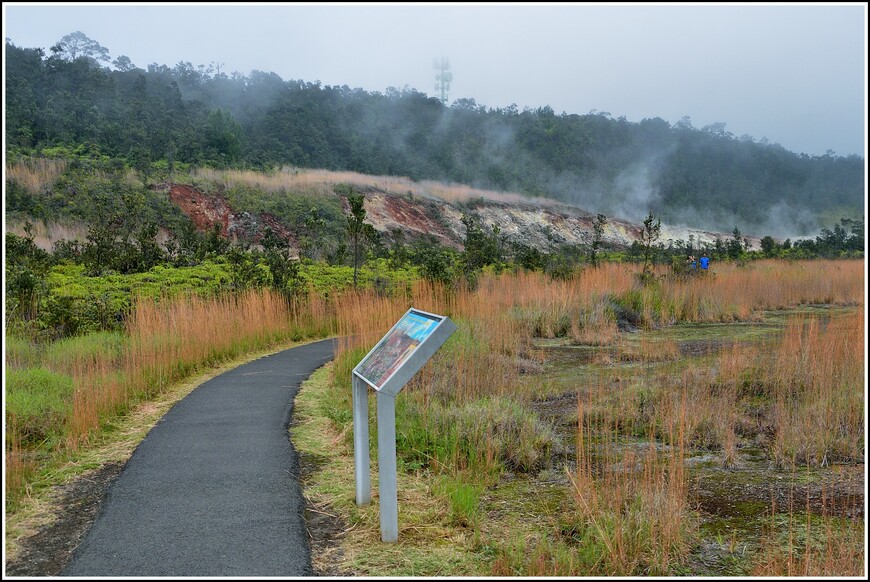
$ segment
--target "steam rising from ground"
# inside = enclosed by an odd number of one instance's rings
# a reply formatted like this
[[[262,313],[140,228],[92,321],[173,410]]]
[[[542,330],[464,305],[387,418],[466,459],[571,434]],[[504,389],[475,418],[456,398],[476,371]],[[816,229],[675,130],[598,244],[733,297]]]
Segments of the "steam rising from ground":
[[[664,174],[678,148],[676,140],[667,143],[632,143],[603,153],[592,148],[587,166],[556,171],[536,156],[535,148],[521,142],[514,125],[502,122],[505,116],[524,115],[514,109],[503,110],[501,116],[488,115],[485,107],[469,99],[459,100],[447,109],[431,104],[434,99],[415,91],[390,88],[385,95],[373,94],[386,99],[371,99],[372,107],[361,108],[361,114],[346,131],[382,145],[384,150],[409,161],[419,175],[417,180],[427,177],[428,191],[439,190],[438,196],[450,199],[481,197],[516,202],[540,203],[542,198],[550,198],[569,204],[587,212],[639,223],[651,212],[665,224],[730,233],[737,226],[742,234],[783,238],[810,235],[820,230],[818,213],[790,204],[784,200],[765,200],[763,192],[759,192],[759,211],[755,221],[750,221],[727,208],[727,200],[698,200],[697,193],[684,193],[693,203],[676,208],[664,198],[661,188]],[[245,93],[228,91],[210,95],[211,102],[236,113],[241,120],[252,108],[243,104]],[[420,148],[421,122],[431,128],[422,139],[429,141],[452,140],[445,150],[451,152],[450,159],[433,159],[425,157],[431,147],[429,143]],[[254,72],[251,77],[274,90],[260,96],[267,102],[279,95],[283,83],[277,75]],[[502,183],[522,183],[530,197],[514,192],[497,193],[500,175]],[[464,184],[445,183],[439,188],[436,176],[449,174]],[[180,85],[186,99],[201,97],[198,91]],[[347,96],[361,92],[344,87],[325,88]],[[738,163],[750,163],[752,152],[740,150]],[[386,163],[381,173],[388,174],[390,162]],[[289,86],[304,84],[300,81],[288,81]],[[261,101],[260,106],[266,111],[270,105]],[[487,193],[473,192],[474,187]],[[463,126],[473,121],[473,128]],[[667,123],[657,118],[660,126]]]

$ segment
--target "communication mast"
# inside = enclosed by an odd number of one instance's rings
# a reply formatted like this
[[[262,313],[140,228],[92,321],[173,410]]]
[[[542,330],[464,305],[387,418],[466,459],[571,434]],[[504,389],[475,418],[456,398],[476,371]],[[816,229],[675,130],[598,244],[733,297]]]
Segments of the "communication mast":
[[[436,81],[435,90],[440,92],[440,100],[442,104],[446,105],[450,88],[450,83],[452,80],[453,76],[450,70],[449,59],[442,58],[439,60],[437,59],[433,61],[433,68],[437,70],[438,72],[435,77]]]

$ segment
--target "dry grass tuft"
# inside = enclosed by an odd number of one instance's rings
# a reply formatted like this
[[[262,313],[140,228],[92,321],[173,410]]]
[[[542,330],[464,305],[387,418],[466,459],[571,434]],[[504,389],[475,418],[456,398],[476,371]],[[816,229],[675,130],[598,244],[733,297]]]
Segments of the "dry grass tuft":
[[[39,194],[54,183],[66,169],[68,164],[67,160],[61,160],[42,158],[25,158],[17,162],[7,165],[6,170],[7,180],[15,181],[33,194]]]

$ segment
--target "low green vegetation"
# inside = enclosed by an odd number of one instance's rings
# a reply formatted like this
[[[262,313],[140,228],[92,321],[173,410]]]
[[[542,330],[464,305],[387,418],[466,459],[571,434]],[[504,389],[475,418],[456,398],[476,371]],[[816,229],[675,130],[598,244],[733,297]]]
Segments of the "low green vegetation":
[[[169,302],[174,298],[192,295],[214,297],[243,290],[237,285],[236,266],[225,258],[219,257],[194,266],[182,267],[157,265],[142,273],[88,276],[84,265],[63,263],[47,267],[43,279],[38,282],[28,296],[28,313],[24,312],[23,302],[16,297],[15,281],[7,281],[7,314],[14,316],[9,319],[12,342],[6,353],[14,353],[25,337],[50,339],[72,337],[104,331],[123,330],[127,316],[136,301],[159,299]],[[326,296],[353,288],[353,268],[345,266],[305,262],[299,266],[296,284],[304,291]],[[405,292],[418,275],[413,265],[402,269],[388,269],[386,258],[371,261],[360,269],[359,285],[378,289],[386,294]],[[264,268],[265,280],[269,272]]]
[[[31,368],[20,370],[9,370],[6,376],[6,419],[8,425],[13,418],[18,430],[18,437],[23,445],[35,446],[62,436],[64,432],[64,426],[72,405],[73,381],[71,377],[53,372],[44,368]]]

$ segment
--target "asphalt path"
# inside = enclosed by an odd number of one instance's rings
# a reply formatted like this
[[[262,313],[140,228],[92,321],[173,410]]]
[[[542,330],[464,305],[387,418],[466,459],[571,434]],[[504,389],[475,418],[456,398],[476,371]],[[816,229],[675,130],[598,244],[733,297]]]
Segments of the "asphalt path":
[[[304,521],[304,502],[298,481],[299,459],[291,444],[288,431],[295,397],[301,383],[333,357],[334,340],[324,340],[263,357],[209,380],[173,406],[141,442],[110,489],[96,519],[61,576],[299,576],[312,574],[308,541]]]

